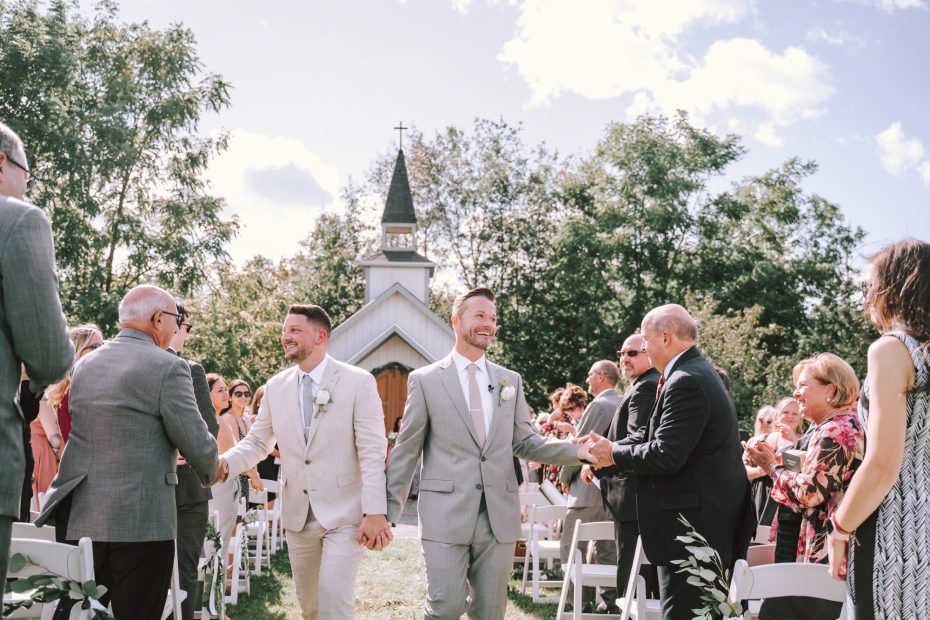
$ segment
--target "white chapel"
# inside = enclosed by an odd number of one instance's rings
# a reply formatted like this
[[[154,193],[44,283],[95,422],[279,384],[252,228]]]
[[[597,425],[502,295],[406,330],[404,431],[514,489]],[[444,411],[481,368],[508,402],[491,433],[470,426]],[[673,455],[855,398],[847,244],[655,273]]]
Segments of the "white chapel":
[[[361,309],[333,330],[328,350],[334,358],[363,368],[375,375],[384,408],[386,434],[392,431],[396,420],[402,416],[407,393],[407,376],[410,371],[441,359],[453,349],[454,334],[447,320],[437,316],[429,308],[429,282],[436,265],[416,251],[417,222],[410,190],[403,150],[399,149],[382,218],[381,250],[359,262],[365,274],[365,303]]]

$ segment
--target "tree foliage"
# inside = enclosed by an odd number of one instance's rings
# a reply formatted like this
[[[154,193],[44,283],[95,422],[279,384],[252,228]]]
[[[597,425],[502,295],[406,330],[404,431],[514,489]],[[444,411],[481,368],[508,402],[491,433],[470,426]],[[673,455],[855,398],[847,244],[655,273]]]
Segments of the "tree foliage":
[[[229,85],[219,76],[205,72],[197,54],[192,33],[179,25],[156,31],[145,24],[120,24],[114,2],[98,3],[92,17],[81,15],[77,1],[54,0],[44,12],[38,0],[0,2],[0,115],[20,135],[41,182],[29,198],[46,209],[52,219],[65,311],[74,320],[93,320],[106,329],[115,325],[117,302],[128,288],[140,283],[155,282],[185,296],[197,288],[211,262],[226,259],[225,245],[237,231],[236,221],[222,218],[223,200],[210,194],[203,175],[212,155],[226,147],[226,136],[204,137],[197,132],[200,118],[229,106]]]

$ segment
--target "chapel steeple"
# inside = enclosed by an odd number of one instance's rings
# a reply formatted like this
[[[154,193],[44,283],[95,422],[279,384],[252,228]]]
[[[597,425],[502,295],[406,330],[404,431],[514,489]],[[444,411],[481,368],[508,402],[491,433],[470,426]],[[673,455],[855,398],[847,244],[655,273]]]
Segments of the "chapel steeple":
[[[381,221],[382,225],[382,250],[387,251],[416,251],[416,235],[417,221],[411,194],[403,150],[399,149]]]

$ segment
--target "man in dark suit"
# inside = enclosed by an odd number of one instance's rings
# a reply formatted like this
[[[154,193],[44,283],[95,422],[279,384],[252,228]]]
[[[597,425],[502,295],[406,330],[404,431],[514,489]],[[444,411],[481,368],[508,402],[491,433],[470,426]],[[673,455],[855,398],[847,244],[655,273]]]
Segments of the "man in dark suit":
[[[0,479],[0,583],[5,583],[8,562],[12,521],[20,515],[20,501],[25,474],[24,421],[17,402],[23,363],[34,392],[64,377],[75,356],[59,298],[51,229],[48,219],[40,209],[23,201],[31,179],[22,140],[8,127],[0,122],[0,447],[4,474]]]
[[[177,460],[178,483],[175,489],[177,524],[177,550],[180,587],[188,594],[182,604],[182,620],[192,620],[197,603],[200,599],[198,588],[198,564],[202,549],[209,515],[208,503],[212,496],[210,489],[202,486],[197,475],[183,457],[179,456]],[[186,360],[189,366],[198,409],[211,435],[215,438],[219,429],[204,369],[200,364],[191,360]],[[176,307],[183,320],[180,327],[172,339],[168,351],[180,355],[193,328],[191,312],[180,304]]]
[[[572,551],[571,544],[577,519],[585,523],[611,520],[605,507],[598,488],[593,484],[589,465],[564,465],[559,476],[563,489],[567,489],[567,510],[561,540],[561,562],[565,566]],[[619,380],[618,366],[610,360],[600,360],[593,364],[587,376],[588,389],[595,397],[587,406],[579,420],[575,435],[582,436],[592,433],[606,434],[620,400],[616,387]],[[595,542],[597,564],[616,564],[616,547],[611,540]],[[616,592],[608,588],[601,591],[601,609],[614,612]],[[593,590],[589,588],[585,595],[586,604],[594,606]],[[584,552],[587,542],[578,546]],[[581,477],[583,470],[587,475]]]
[[[685,534],[685,528],[678,520],[682,514],[719,554],[723,566],[727,568],[745,554],[755,523],[749,492],[749,484],[742,464],[735,407],[718,374],[697,348],[697,324],[682,306],[671,304],[651,310],[642,321],[643,348],[661,375],[656,405],[646,427],[616,444],[594,434],[588,441],[599,462],[615,463],[620,472],[637,473],[637,513],[645,554],[657,566],[664,619],[693,618],[693,609],[702,607],[699,589],[687,583],[687,574],[679,573],[671,561],[686,559],[690,554],[676,537]]]
[[[636,433],[639,429],[645,427],[655,404],[659,372],[653,368],[648,356],[641,351],[643,340],[639,334],[634,334],[626,339],[618,353],[621,372],[629,384],[622,396],[606,436],[609,441],[616,442]],[[600,488],[603,500],[615,523],[615,539],[617,550],[617,592],[624,593],[628,581],[639,533],[636,511],[636,475],[621,473],[615,464],[604,468],[592,470],[600,481]]]

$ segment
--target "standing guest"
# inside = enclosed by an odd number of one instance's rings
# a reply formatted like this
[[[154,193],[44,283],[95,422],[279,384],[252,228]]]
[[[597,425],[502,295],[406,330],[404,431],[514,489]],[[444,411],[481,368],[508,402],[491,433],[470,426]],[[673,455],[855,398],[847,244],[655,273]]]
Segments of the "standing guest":
[[[852,552],[849,588],[855,604],[855,618],[930,618],[930,568],[925,555],[930,546],[930,506],[926,500],[930,483],[926,470],[930,448],[930,429],[927,425],[930,404],[930,244],[909,238],[881,250],[870,259],[871,274],[864,288],[865,300],[872,323],[883,333],[869,348],[867,377],[859,405],[859,416],[866,421],[868,450],[862,465],[853,477],[846,496],[833,516],[830,540],[832,575],[842,578],[842,558],[852,532],[859,544],[848,545]]]
[[[275,461],[281,457],[276,443],[275,447],[267,457],[258,464],[256,468],[259,475],[260,479],[278,481],[279,465]],[[256,420],[265,391],[266,386],[262,385],[256,389],[250,408],[253,425]],[[267,492],[267,508],[273,508],[276,495],[272,492]]]
[[[748,442],[752,445],[758,442],[765,442],[778,454],[787,449],[794,448],[803,432],[804,419],[801,415],[798,402],[792,397],[783,398],[775,407],[767,406],[775,412],[769,427],[775,430],[754,437]],[[746,451],[744,452],[743,461],[747,471],[747,477],[751,483],[751,493],[760,525],[768,526],[772,524],[778,504],[771,500],[772,479],[765,470],[752,464]]]
[[[111,603],[116,618],[159,619],[172,577],[176,531],[175,487],[177,483],[176,458],[178,449],[204,484],[214,480],[219,464],[216,444],[198,410],[188,363],[166,351],[181,322],[175,298],[156,286],[144,285],[131,289],[119,304],[120,333],[93,354],[82,359],[74,368],[70,399],[73,418],[71,437],[62,458],[59,472],[48,492],[46,504],[36,523],[41,526],[53,516],[60,540],[75,541],[84,536],[92,539],[96,582],[108,587],[101,604]]]
[[[558,407],[543,428],[541,434],[545,437],[557,439],[565,439],[575,436],[575,423],[580,417],[588,403],[587,393],[582,387],[568,382],[561,390]],[[549,480],[560,493],[567,493],[567,488],[561,481],[562,465],[549,463],[542,466],[544,480]]]
[[[235,446],[247,435],[251,425],[245,413],[251,398],[251,391],[249,385],[242,379],[234,379],[227,387],[229,402],[227,408],[221,413],[220,422],[229,428]],[[256,468],[251,468],[238,477],[240,490],[239,497],[248,500],[250,486],[257,491],[263,490]]]
[[[9,556],[9,547],[13,520],[20,516],[23,487],[29,485],[25,478],[24,422],[15,404],[16,396],[20,389],[21,365],[25,365],[34,395],[65,375],[73,360],[73,354],[59,297],[51,229],[48,219],[40,209],[22,201],[32,182],[22,141],[9,127],[0,122],[0,370],[0,452],[3,456],[4,475],[0,481],[0,583],[5,583]]]
[[[209,488],[204,488],[196,473],[182,456],[177,459],[178,483],[175,490],[177,529],[177,556],[180,587],[188,594],[182,603],[181,613],[184,620],[192,620],[197,602],[201,599],[199,585],[202,589],[202,581],[198,581],[198,564],[209,518],[208,504],[213,495]],[[215,438],[219,429],[211,399],[210,390],[203,367],[197,362],[186,360],[189,368],[198,410],[211,435]],[[180,356],[193,329],[192,313],[180,303],[177,308],[182,317],[180,328],[172,339],[168,351]]]
[[[282,518],[299,606],[303,619],[341,619],[354,617],[356,572],[364,547],[379,550],[390,542],[392,534],[385,518],[386,509],[384,464],[387,444],[382,407],[374,377],[368,372],[333,359],[326,352],[333,325],[325,309],[315,305],[291,305],[283,323],[281,341],[286,357],[296,364],[269,379],[256,423],[239,445],[224,453],[229,477],[253,467],[270,453],[278,440],[280,446],[284,502]]]
[[[61,381],[49,387],[46,393],[46,398],[56,412],[58,426],[62,436],[62,450],[66,444],[70,435],[72,420],[68,397],[71,384],[71,378],[70,374]],[[70,338],[74,348],[74,364],[84,356],[100,347],[104,344],[102,333],[96,325],[89,323],[76,326],[70,330]]]
[[[457,618],[467,612],[470,618],[497,620],[505,618],[508,575],[512,567],[516,541],[521,535],[519,495],[511,456],[515,455],[528,460],[575,465],[590,456],[585,445],[575,446],[565,441],[548,441],[532,430],[520,375],[488,361],[484,354],[498,331],[494,292],[482,287],[461,295],[453,302],[451,319],[456,343],[449,357],[410,373],[403,425],[387,469],[388,517],[394,523],[401,516],[415,470],[422,461],[418,508],[420,535],[427,575],[427,591],[424,612],[426,618]]]
[[[794,395],[799,405],[801,414],[814,425],[803,466],[796,472],[779,465],[773,448],[767,443],[746,444],[746,449],[754,465],[763,468],[773,480],[772,498],[782,504],[804,512],[797,547],[797,562],[826,564],[828,560],[826,541],[828,524],[864,454],[864,431],[852,408],[859,393],[859,382],[851,366],[833,353],[824,353],[798,363],[792,371],[796,389]],[[760,612],[760,620],[802,616],[811,619],[833,620],[839,615],[843,603],[798,597],[782,597],[766,600]]]
[[[629,385],[621,397],[606,436],[609,441],[616,442],[636,433],[647,424],[655,403],[659,374],[652,364],[648,356],[642,352],[643,337],[635,333],[626,339],[617,354],[620,360],[620,370]],[[615,540],[617,551],[617,593],[625,592],[633,562],[639,529],[636,512],[636,476],[632,474],[622,474],[614,465],[592,471],[600,480],[600,487],[604,502],[611,514],[615,524]],[[649,581],[655,586],[654,570],[647,570]]]
[[[678,517],[682,514],[717,552],[724,568],[729,568],[744,555],[756,525],[749,496],[749,484],[741,460],[735,407],[719,375],[697,348],[697,324],[682,306],[671,304],[652,309],[642,320],[642,333],[644,350],[660,374],[656,406],[647,426],[615,444],[592,433],[593,452],[599,461],[616,464],[619,471],[637,474],[637,514],[644,551],[658,571],[660,595],[664,617],[669,619],[692,618],[692,609],[703,607],[699,588],[687,582],[688,575],[680,573],[672,561],[686,559],[690,554],[676,537],[687,532]]]
[[[567,510],[560,542],[561,561],[564,567],[573,551],[571,543],[577,521],[584,523],[612,520],[604,505],[599,488],[593,484],[590,466],[574,466],[568,465],[561,468],[560,481],[567,490]],[[619,370],[616,364],[609,360],[600,360],[593,364],[587,376],[589,391],[595,397],[584,410],[578,423],[577,434],[582,436],[594,432],[606,436],[620,401],[616,388],[619,378]],[[595,541],[596,563],[614,565],[617,561],[617,549],[613,540]],[[601,599],[597,611],[618,613],[615,603],[617,592],[614,588],[603,588],[600,592]],[[593,589],[589,589],[583,593],[583,601],[591,606],[594,602]],[[585,553],[587,543],[579,543],[578,549]]]
[[[547,414],[539,414],[545,417],[544,421],[537,419],[537,432],[545,437],[558,438],[558,423],[565,419],[560,408],[561,395],[565,392],[565,387],[557,387],[549,396],[551,411]],[[528,460],[528,469],[537,472],[539,483],[549,479],[558,490],[559,478],[559,467],[554,465],[537,463]]]
[[[63,441],[55,412],[47,401],[43,399],[37,403],[38,407],[37,416],[29,425],[31,437],[30,442],[34,464],[32,479],[32,493],[36,498],[45,493],[57,473],[59,460]],[[37,499],[37,506],[40,511],[41,506]]]
[[[227,547],[235,527],[240,495],[240,485],[237,477],[230,480],[225,480],[212,486],[212,498],[209,502],[208,507],[210,514],[214,512],[218,513],[218,528],[224,547]],[[220,423],[221,412],[228,408],[230,400],[226,383],[223,377],[215,373],[208,373],[206,377],[210,392],[210,396],[218,426],[217,443],[220,452],[224,452],[234,447],[236,443],[232,431],[226,424]],[[226,566],[231,567],[231,554]]]

